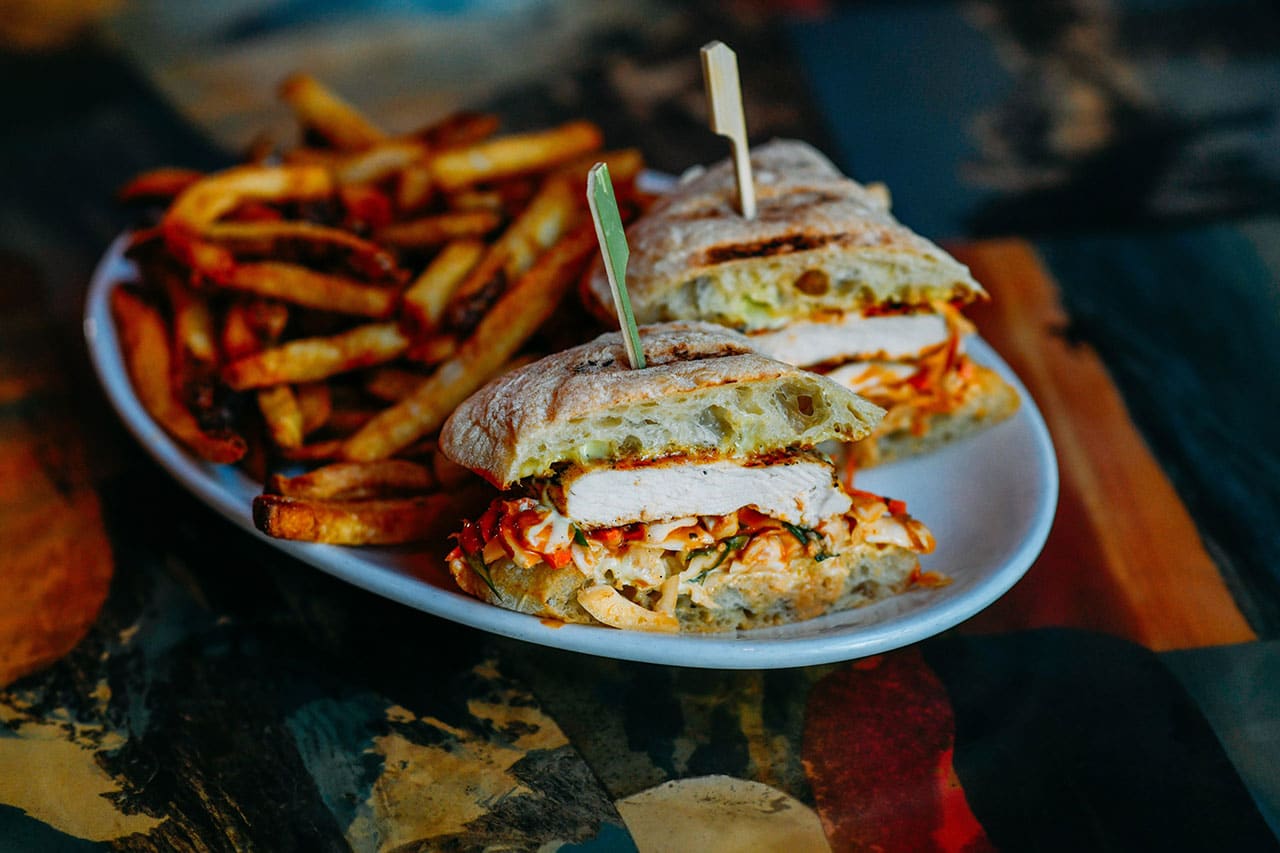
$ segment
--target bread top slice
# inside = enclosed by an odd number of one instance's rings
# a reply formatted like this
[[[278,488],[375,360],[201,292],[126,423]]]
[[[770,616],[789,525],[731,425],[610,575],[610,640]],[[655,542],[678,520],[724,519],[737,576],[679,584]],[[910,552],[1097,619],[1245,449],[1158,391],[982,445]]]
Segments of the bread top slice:
[[[708,323],[671,323],[640,328],[647,368],[630,369],[620,333],[607,333],[586,344],[557,353],[495,379],[464,401],[446,422],[440,436],[440,448],[450,458],[504,489],[525,478],[551,476],[558,467],[642,462],[675,455],[718,456],[743,459],[812,446],[829,439],[851,441],[866,437],[885,414],[880,408],[822,376],[786,365],[752,351],[747,337]]]
[[[627,230],[631,253],[626,281],[638,323],[703,319],[746,331],[777,328],[793,320],[887,304],[917,305],[937,300],[966,302],[986,295],[967,268],[933,243],[900,224],[890,213],[887,195],[844,177],[826,157],[803,141],[777,140],[751,150],[759,215],[753,220],[742,219],[735,207],[736,187],[732,162],[727,160],[680,184]],[[612,317],[612,299],[602,266],[597,264],[584,283],[584,296],[596,313]]]

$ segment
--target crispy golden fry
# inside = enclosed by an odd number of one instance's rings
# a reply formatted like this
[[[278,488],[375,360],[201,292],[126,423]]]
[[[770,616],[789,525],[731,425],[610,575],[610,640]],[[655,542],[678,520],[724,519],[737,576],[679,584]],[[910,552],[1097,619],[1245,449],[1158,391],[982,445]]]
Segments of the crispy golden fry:
[[[262,256],[291,256],[300,249],[305,254],[327,258],[340,253],[353,269],[370,279],[395,278],[403,275],[394,256],[384,248],[344,230],[298,221],[257,221],[253,222],[225,222],[212,224],[205,229],[203,236],[235,253]]]
[[[440,186],[449,191],[482,182],[491,182],[516,175],[546,170],[601,147],[602,135],[598,127],[590,122],[574,121],[549,130],[510,135],[439,153],[431,161],[431,172]]]
[[[409,346],[410,342],[394,322],[363,325],[337,335],[296,340],[229,363],[223,370],[223,381],[235,391],[287,383],[316,381],[344,372],[387,362],[401,355]]]
[[[299,384],[294,390],[301,414],[303,435],[309,435],[325,426],[329,421],[333,408],[331,391],[324,381]]]
[[[226,360],[233,361],[259,351],[266,345],[274,345],[288,321],[288,307],[282,303],[259,299],[237,299],[228,306],[224,315],[220,339],[221,353]]]
[[[398,295],[395,289],[359,283],[347,278],[319,273],[291,264],[264,262],[236,265],[228,274],[216,282],[222,286],[324,311],[374,318],[387,317],[394,309]]]
[[[379,410],[371,409],[346,408],[342,409],[334,409],[326,425],[326,432],[344,436],[349,435],[359,429],[377,414]]]
[[[507,282],[514,280],[532,265],[536,257],[557,241],[573,223],[582,209],[584,196],[570,187],[567,181],[548,181],[522,213],[490,247],[484,257],[455,289],[445,310],[444,316],[449,325],[460,330],[470,330],[501,293]]]
[[[300,124],[317,132],[338,149],[359,150],[383,141],[387,135],[355,109],[310,75],[299,73],[291,76],[282,83],[278,95],[294,109]]]
[[[279,448],[279,455],[286,460],[300,462],[327,462],[337,460],[341,452],[343,441],[339,439],[331,439],[291,448]]]
[[[111,295],[112,309],[126,366],[139,400],[154,420],[171,435],[202,458],[219,463],[235,462],[245,454],[246,446],[242,438],[234,435],[218,436],[207,434],[201,429],[194,416],[178,400],[171,381],[171,356],[168,331],[159,313],[137,297],[122,288],[116,288]]]
[[[387,224],[393,220],[392,202],[383,191],[374,186],[361,184],[339,186],[338,194],[344,209],[343,227],[363,233],[368,233]]]
[[[372,396],[388,402],[398,402],[414,390],[428,377],[424,374],[396,367],[384,366],[371,371],[366,376],[363,386],[365,391]]]
[[[452,194],[449,198],[449,205],[451,209],[460,211],[481,210],[488,210],[501,214],[506,210],[502,193],[495,189],[486,189],[470,188]]]
[[[460,240],[448,244],[426,268],[412,285],[402,294],[402,316],[416,332],[429,332],[439,325],[446,305],[454,292],[480,260],[486,249],[485,244],[476,240]]]
[[[220,338],[221,349],[227,359],[233,361],[258,351],[262,346],[251,323],[247,304],[243,302],[234,302],[229,306],[224,314]]]
[[[218,359],[218,354],[213,319],[206,298],[192,290],[183,276],[168,263],[158,263],[150,266],[149,273],[158,278],[168,297],[172,318],[174,356],[178,364],[183,366],[192,361],[208,366],[214,365]]]
[[[418,249],[434,247],[460,238],[479,237],[491,231],[501,223],[501,216],[493,211],[477,210],[473,211],[451,211],[417,219],[391,223],[375,232],[374,238],[379,243],[402,249]]]
[[[539,259],[492,308],[453,358],[443,364],[414,392],[373,419],[344,443],[343,457],[357,462],[390,457],[422,436],[435,431],[459,403],[491,377],[548,318],[570,288],[596,243],[593,223],[585,222],[569,233]]]
[[[426,206],[433,198],[435,189],[430,170],[424,165],[413,164],[407,167],[400,173],[395,189],[396,208],[401,214],[415,212]]]
[[[255,498],[253,504],[254,521],[259,530],[273,537],[293,540],[346,545],[398,544],[426,540],[440,536],[445,531],[442,516],[452,521],[457,511],[450,511],[456,500],[453,495],[439,494],[409,498],[363,501],[329,502],[263,494]]]
[[[496,115],[470,111],[460,111],[451,114],[436,122],[415,132],[413,136],[423,140],[434,150],[472,145],[490,137],[499,127],[500,121]]]
[[[352,500],[393,497],[427,492],[436,487],[436,480],[430,468],[407,460],[393,459],[370,462],[348,462],[331,464],[294,477],[273,475],[267,485],[267,491],[289,497],[323,500]]]
[[[457,351],[459,344],[458,339],[452,335],[436,335],[414,342],[404,354],[405,360],[424,365],[434,365],[442,362],[449,358]]]
[[[427,146],[418,140],[402,139],[381,143],[358,154],[345,157],[333,163],[334,174],[338,181],[343,185],[374,183],[387,179],[411,167],[425,163],[429,153]]]
[[[189,169],[166,167],[148,171],[135,176],[118,191],[118,196],[123,202],[143,198],[151,198],[162,199],[175,197],[204,176],[202,172]]]
[[[290,385],[283,384],[261,389],[257,393],[257,402],[272,441],[278,448],[294,448],[302,445],[304,433],[302,412],[296,395]]]
[[[248,202],[295,201],[328,198],[334,191],[333,180],[328,170],[321,166],[241,166],[203,177],[185,189],[175,200],[163,217],[161,224],[167,241],[172,243],[192,239],[219,218]]]
[[[220,246],[200,240],[184,240],[169,247],[184,262],[210,282],[219,286],[303,306],[337,313],[376,318],[385,317],[394,311],[398,297],[397,291],[391,287],[364,284],[345,277],[319,273],[294,264],[274,262],[237,263],[231,253]]]
[[[637,149],[629,148],[603,152],[597,152],[577,158],[557,168],[552,178],[569,181],[573,187],[578,188],[585,186],[588,171],[597,163],[605,163],[610,173],[611,182],[617,187],[634,181],[644,167],[643,154]]]

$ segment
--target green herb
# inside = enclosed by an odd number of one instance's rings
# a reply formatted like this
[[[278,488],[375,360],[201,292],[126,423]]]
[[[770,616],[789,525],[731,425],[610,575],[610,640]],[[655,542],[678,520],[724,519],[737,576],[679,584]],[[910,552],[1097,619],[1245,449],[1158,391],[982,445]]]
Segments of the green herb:
[[[816,562],[821,562],[838,556],[838,554],[832,554],[824,552],[821,552],[814,557]]]
[[[819,536],[815,530],[791,524],[786,522],[782,522],[783,526],[803,545],[807,545],[810,539],[815,539]]]
[[[494,584],[487,566],[484,561],[482,555],[478,552],[474,552],[466,555],[466,560],[475,573],[479,576],[500,601],[503,597]]]
[[[695,558],[709,554],[717,549],[713,546],[709,546],[692,550],[686,555],[685,560],[686,565],[690,564]]]
[[[585,548],[589,547],[589,543],[583,532],[575,525],[571,525],[573,541],[577,544]]]
[[[740,534],[728,538],[722,541],[723,548],[715,561],[694,578],[692,582],[701,583],[709,573],[719,567],[730,554],[742,548],[751,537],[747,534]],[[711,549],[699,549],[706,552]]]

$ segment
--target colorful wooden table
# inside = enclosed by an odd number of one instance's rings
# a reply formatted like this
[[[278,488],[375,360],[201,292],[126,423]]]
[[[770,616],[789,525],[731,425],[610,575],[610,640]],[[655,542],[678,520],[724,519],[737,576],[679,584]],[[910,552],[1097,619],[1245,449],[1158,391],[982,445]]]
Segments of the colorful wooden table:
[[[282,555],[216,516],[149,462],[114,418],[90,374],[76,321],[87,270],[124,220],[109,194],[128,173],[163,161],[210,167],[228,159],[111,49],[92,42],[37,56],[8,54],[4,65],[28,84],[0,95],[22,120],[0,136],[0,281],[0,699],[0,850],[711,850],[1276,849],[1278,676],[1277,598],[1254,567],[1280,529],[1274,486],[1254,482],[1275,472],[1275,435],[1251,426],[1275,411],[1268,394],[1220,402],[1242,429],[1207,483],[1203,441],[1218,435],[1200,378],[1231,362],[1230,333],[1185,343],[1183,361],[1168,362],[1168,336],[1195,328],[1196,290],[1214,256],[1213,286],[1249,317],[1234,328],[1269,335],[1251,351],[1270,358],[1280,337],[1275,219],[1177,224],[1164,230],[957,239],[949,244],[994,296],[973,315],[984,335],[1018,372],[1047,417],[1063,478],[1057,519],[1044,551],[1023,580],[990,608],[948,634],[879,658],[785,671],[709,671],[618,662],[518,643],[433,618],[357,590]],[[652,87],[651,108],[610,114],[610,134],[644,139],[666,169],[719,151],[674,104],[699,83],[678,58],[720,18],[707,6],[573,72],[619,101]],[[794,87],[816,66],[811,18],[792,19],[790,49],[769,18],[744,18],[713,35],[766,54]],[[832,104],[746,78],[751,106],[777,131],[830,141]],[[554,88],[503,89],[492,101],[519,118],[531,100],[574,115],[592,107]],[[1146,360],[1173,365],[1162,387],[1147,390]],[[1256,538],[1232,535],[1241,515]],[[1223,512],[1234,495],[1247,507]]]

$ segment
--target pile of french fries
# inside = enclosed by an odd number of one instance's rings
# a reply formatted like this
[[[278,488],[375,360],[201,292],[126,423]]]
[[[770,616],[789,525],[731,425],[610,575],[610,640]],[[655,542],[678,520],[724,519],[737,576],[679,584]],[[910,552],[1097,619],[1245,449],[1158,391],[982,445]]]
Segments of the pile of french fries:
[[[521,350],[554,313],[597,249],[584,192],[586,173],[595,162],[607,161],[625,211],[637,212],[645,201],[633,186],[643,162],[636,150],[603,151],[600,129],[582,120],[539,132],[499,135],[494,115],[462,112],[407,135],[389,135],[310,76],[296,75],[279,90],[302,127],[302,144],[279,153],[261,146],[250,163],[209,175],[171,167],[141,174],[121,190],[122,198],[163,204],[158,222],[133,232],[126,252],[139,269],[139,281],[113,290],[112,307],[128,372],[143,408],[174,438],[203,460],[237,464],[265,485],[253,508],[256,525],[272,537],[343,544],[392,544],[439,537],[442,516],[480,482],[438,454],[434,434],[457,405],[492,377],[532,357]]]

